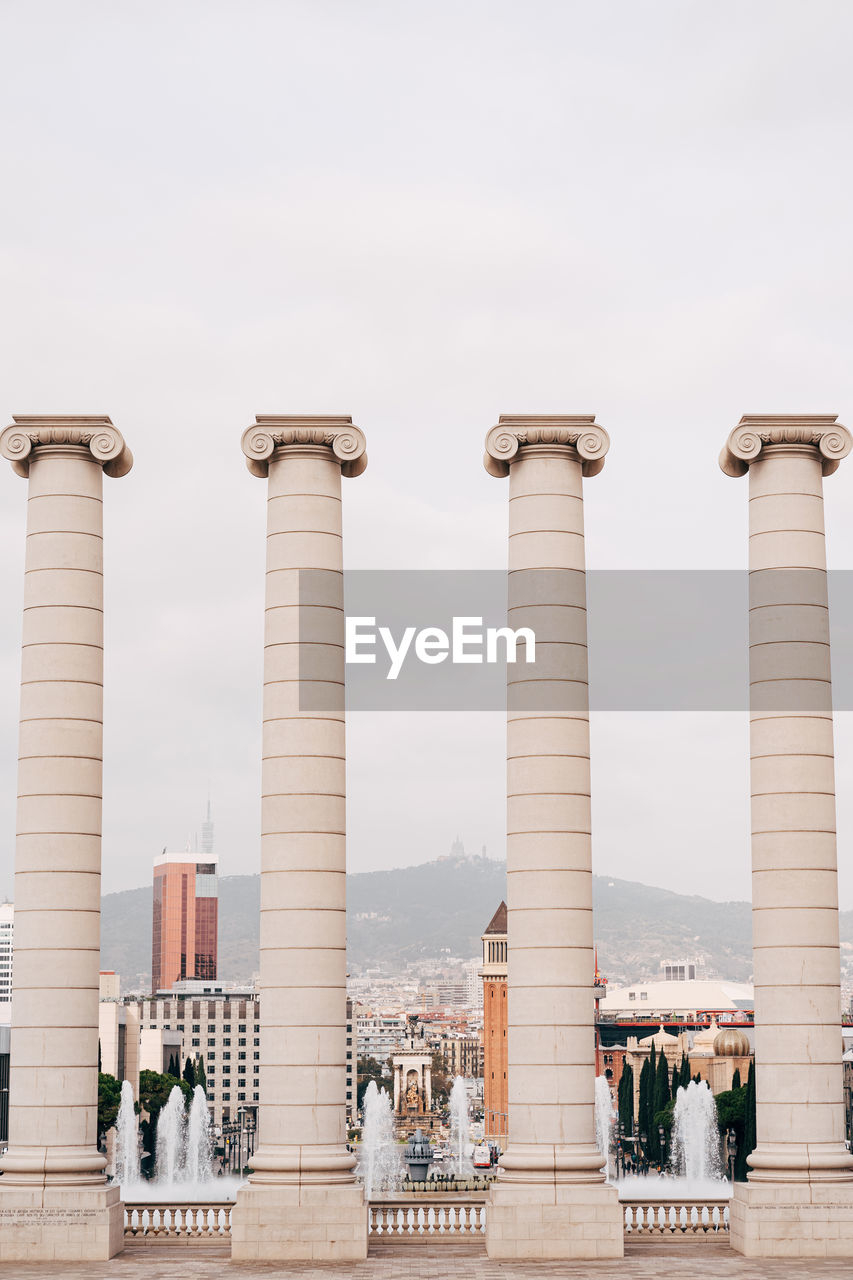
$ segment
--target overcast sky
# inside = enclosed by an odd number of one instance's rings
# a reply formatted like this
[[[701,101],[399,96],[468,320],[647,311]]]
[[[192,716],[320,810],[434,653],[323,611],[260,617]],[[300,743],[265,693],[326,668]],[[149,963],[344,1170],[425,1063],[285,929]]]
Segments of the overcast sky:
[[[851,200],[853,11],[846,2],[587,2],[244,0],[46,3],[5,0],[0,5],[0,273],[0,413],[110,413],[137,458],[128,478],[105,482],[107,597],[104,888],[148,884],[153,855],[198,830],[210,784],[223,874],[257,870],[265,493],[244,467],[239,436],[257,412],[351,413],[368,437],[370,468],[344,485],[346,565],[355,568],[503,567],[508,487],[482,470],[483,436],[501,412],[594,412],[613,437],[605,471],[585,485],[588,565],[598,568],[740,568],[747,563],[747,484],[723,477],[716,455],[743,411],[821,411],[853,419]],[[605,714],[593,717],[595,870],[719,898],[749,896],[747,716]],[[457,833],[468,849],[504,855],[504,735],[501,715],[358,713],[348,725],[349,863],[355,871],[422,861],[446,852]],[[26,485],[3,463],[0,493],[0,894],[12,892],[16,734]],[[853,723],[838,715],[839,850],[843,904],[853,907]],[[825,485],[830,563],[853,569],[853,459]]]

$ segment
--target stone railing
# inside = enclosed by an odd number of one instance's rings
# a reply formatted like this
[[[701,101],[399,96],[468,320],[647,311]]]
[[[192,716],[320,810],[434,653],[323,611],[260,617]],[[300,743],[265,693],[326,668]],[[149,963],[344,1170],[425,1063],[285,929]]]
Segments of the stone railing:
[[[370,1241],[402,1244],[440,1241],[481,1243],[485,1240],[486,1195],[454,1193],[441,1197],[433,1193],[389,1195],[368,1205],[368,1228]],[[232,1203],[181,1203],[165,1205],[126,1203],[124,1207],[124,1244],[140,1243],[210,1244],[230,1242]],[[727,1199],[671,1200],[652,1197],[622,1201],[625,1235],[633,1238],[690,1237],[701,1238],[726,1236],[729,1230],[729,1203]]]
[[[403,1195],[383,1197],[382,1201],[371,1201],[369,1208],[368,1231],[371,1242],[408,1243],[446,1241],[457,1243],[468,1241],[479,1244],[484,1241],[486,1208],[484,1194],[451,1194],[439,1198],[434,1192],[420,1195]]]
[[[684,1236],[700,1237],[727,1234],[729,1230],[729,1201],[725,1199],[675,1200],[650,1197],[620,1201],[624,1214],[625,1234],[633,1236],[645,1235],[649,1237]]]
[[[148,1243],[181,1243],[194,1245],[230,1241],[232,1203],[180,1203],[167,1205],[124,1203],[124,1230],[125,1246],[131,1242]]]

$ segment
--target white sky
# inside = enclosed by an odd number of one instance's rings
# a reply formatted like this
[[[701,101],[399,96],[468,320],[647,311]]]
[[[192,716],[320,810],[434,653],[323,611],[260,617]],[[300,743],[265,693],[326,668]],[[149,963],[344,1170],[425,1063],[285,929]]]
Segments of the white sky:
[[[0,414],[109,412],[137,457],[129,478],[106,482],[108,632],[103,882],[111,890],[149,882],[153,855],[198,829],[210,781],[223,874],[258,869],[264,489],[243,467],[239,436],[257,412],[350,413],[368,435],[370,469],[345,485],[346,560],[349,567],[501,567],[505,562],[507,488],[482,470],[482,438],[501,412],[595,412],[614,440],[604,473],[586,485],[588,565],[599,568],[735,568],[746,565],[747,484],[724,478],[715,459],[742,411],[816,410],[853,418],[850,63],[853,13],[848,3],[720,0],[626,3],[268,0],[124,3],[5,1],[0,8]],[[749,895],[746,716],[609,716],[594,718],[595,870],[721,898]],[[349,726],[349,859],[355,871],[422,861],[445,852],[458,832],[469,849],[503,854],[504,748],[501,716],[357,715]],[[0,891],[11,893],[25,485],[5,467],[0,489]],[[853,907],[852,725],[843,715],[837,732],[842,901]],[[853,569],[853,461],[826,484],[830,563]]]

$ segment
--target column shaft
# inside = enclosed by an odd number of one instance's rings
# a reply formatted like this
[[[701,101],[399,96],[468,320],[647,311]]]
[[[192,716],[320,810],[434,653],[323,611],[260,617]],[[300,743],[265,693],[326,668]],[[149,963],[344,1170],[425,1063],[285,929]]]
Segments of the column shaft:
[[[527,1177],[534,1172],[600,1182],[602,1160],[594,1139],[594,1033],[590,791],[582,461],[573,447],[524,446],[510,468],[509,573],[509,626],[529,626],[536,635],[536,672],[519,663],[508,666],[508,1047],[509,1149],[502,1162],[506,1175]]]
[[[490,1259],[619,1258],[623,1253],[623,1224],[615,1188],[604,1182],[605,1157],[595,1143],[594,1108],[595,1079],[588,681],[583,498],[583,478],[601,471],[610,440],[591,416],[502,417],[486,438],[486,470],[510,479],[508,621],[517,638],[516,661],[507,663],[507,938],[508,1144],[489,1194],[485,1243]],[[520,646],[522,628],[528,632],[526,650]],[[504,959],[498,943],[493,962]]]
[[[853,1161],[846,1150],[841,1063],[840,965],[836,871],[834,759],[821,457],[816,445],[766,445],[750,467],[750,632],[753,931],[756,1031],[757,1148],[750,1159],[753,1181],[853,1178]]]
[[[10,1149],[3,1162],[4,1182],[104,1183],[105,1158],[98,1152],[97,1109],[98,1011],[99,1003],[103,636],[102,467],[86,447],[38,448],[30,463],[22,659],[15,894],[15,951],[10,1091]]]
[[[263,758],[261,906],[261,989],[260,1146],[252,1162],[257,1174],[300,1176],[310,1172],[351,1181],[353,1158],[346,1150],[346,984],[344,634],[340,464],[326,447],[291,447],[277,451],[269,463]],[[305,658],[304,612],[299,603],[300,570],[325,570],[325,603],[310,612],[322,619],[314,656],[327,670],[329,685],[300,678],[300,660]],[[318,702],[331,706],[330,711],[301,710]]]

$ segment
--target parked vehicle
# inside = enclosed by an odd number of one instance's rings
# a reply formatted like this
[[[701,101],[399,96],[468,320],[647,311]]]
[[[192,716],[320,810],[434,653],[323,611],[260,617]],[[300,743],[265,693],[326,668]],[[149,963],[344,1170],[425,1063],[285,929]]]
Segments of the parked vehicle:
[[[473,1157],[472,1161],[474,1168],[490,1168],[492,1163],[492,1155],[490,1146],[484,1142],[474,1148]]]

